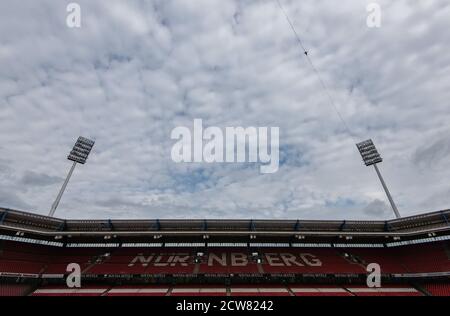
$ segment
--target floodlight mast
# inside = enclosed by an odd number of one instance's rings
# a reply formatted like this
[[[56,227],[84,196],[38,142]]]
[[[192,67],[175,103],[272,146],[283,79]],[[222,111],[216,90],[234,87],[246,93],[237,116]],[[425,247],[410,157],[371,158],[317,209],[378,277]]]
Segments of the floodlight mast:
[[[95,143],[95,142],[89,139],[80,136],[76,142],[74,146],[67,159],[73,162],[72,166],[58,194],[56,199],[52,205],[52,206],[48,216],[53,217],[56,210],[69,181],[78,162],[79,164],[85,164],[91,150]]]
[[[377,163],[381,163],[383,160],[377,150],[372,140],[370,139],[359,143],[356,145],[361,155],[366,166],[370,166],[373,165],[382,185],[390,203],[396,217],[397,218],[402,218],[391,195],[385,182],[377,165]]]
[[[57,207],[58,207],[59,203],[64,192],[69,181],[76,166],[77,162],[73,162],[72,166],[58,194],[56,199],[52,205],[49,215],[51,217],[53,217]]]

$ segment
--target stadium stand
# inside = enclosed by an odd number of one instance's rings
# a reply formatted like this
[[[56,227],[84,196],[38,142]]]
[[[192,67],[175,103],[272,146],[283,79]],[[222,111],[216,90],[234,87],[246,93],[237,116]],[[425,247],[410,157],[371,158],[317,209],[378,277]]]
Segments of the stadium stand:
[[[442,211],[389,221],[340,222],[334,221],[200,221],[196,220],[90,221],[68,221],[12,210],[0,209],[0,295],[67,296],[391,296],[450,295],[450,227],[448,219],[450,211]],[[383,277],[382,288],[368,288],[365,284],[366,268],[369,263],[379,263]],[[80,264],[83,286],[79,289],[71,289],[64,285],[69,263]]]
[[[3,250],[0,255],[0,273],[7,274],[60,275],[66,274],[66,268],[69,263],[79,263],[84,274],[92,275],[183,274],[217,274],[366,274],[365,266],[373,261],[381,265],[383,274],[421,273],[432,272],[450,272],[450,261],[445,250],[446,243],[427,244],[422,246],[408,246],[403,249],[380,249],[376,248],[358,249],[346,249],[343,255],[342,250],[311,248],[257,250],[259,263],[248,250],[240,248],[234,249],[223,248],[218,250],[210,250],[200,258],[194,249],[162,249],[149,250],[145,248],[127,249],[126,255],[119,250],[105,248],[89,249],[85,254],[83,248],[53,248],[46,246],[37,246],[30,254],[27,247],[22,250],[19,243],[5,240],[2,245],[9,250]]]

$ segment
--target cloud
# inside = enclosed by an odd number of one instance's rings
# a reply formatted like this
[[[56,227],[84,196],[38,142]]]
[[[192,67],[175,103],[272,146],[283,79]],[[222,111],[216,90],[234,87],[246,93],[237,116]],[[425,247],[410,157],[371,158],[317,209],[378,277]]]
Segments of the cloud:
[[[448,207],[450,200],[448,149],[450,41],[448,37],[450,6],[445,0],[434,0],[418,4],[405,0],[379,0],[382,10],[382,26],[378,30],[366,27],[366,2],[347,0],[337,4],[333,1],[299,1],[281,0],[354,137],[349,135],[334,110],[317,77],[300,50],[290,28],[274,0],[223,0],[79,1],[82,11],[82,26],[79,30],[66,27],[66,3],[47,0],[27,3],[5,0],[0,3],[0,186],[2,190],[0,204],[47,213],[70,167],[66,158],[78,135],[95,138],[96,144],[86,165],[77,166],[56,215],[74,218],[164,218],[337,218],[355,219],[392,217],[390,213],[382,211],[386,198],[373,169],[364,167],[354,143],[369,138],[374,140],[385,161],[379,166],[402,215],[410,215]],[[260,175],[257,165],[237,164],[175,164],[170,158],[172,129],[178,126],[192,126],[194,118],[202,118],[205,126],[280,126],[280,170],[273,175]]]
[[[438,136],[437,134],[435,139],[426,143],[422,146],[416,150],[412,158],[414,163],[421,167],[426,168],[439,168],[442,170],[450,160],[450,132],[445,133],[440,133]]]
[[[368,204],[367,206],[363,208],[363,212],[368,215],[375,218],[386,218],[390,216],[388,216],[389,210],[390,210],[388,205],[383,201],[376,199]]]
[[[2,201],[2,205],[1,207],[17,209],[23,210],[28,212],[33,211],[32,206],[27,203],[19,196],[15,193],[4,190],[0,190],[0,201]]]
[[[59,177],[51,176],[44,174],[38,173],[31,171],[26,171],[21,180],[22,184],[25,186],[46,186],[57,183],[61,183],[64,179]]]

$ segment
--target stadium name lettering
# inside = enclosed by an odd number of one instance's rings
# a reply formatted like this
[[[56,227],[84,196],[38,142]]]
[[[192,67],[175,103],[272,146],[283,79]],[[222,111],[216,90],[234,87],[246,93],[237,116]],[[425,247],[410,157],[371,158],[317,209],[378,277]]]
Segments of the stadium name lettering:
[[[156,267],[179,266],[187,266],[194,263],[194,259],[193,255],[180,253],[176,254],[153,254],[145,255],[140,253],[127,265],[130,267],[139,264],[145,267],[151,265]],[[290,253],[265,253],[263,256],[264,263],[273,266],[305,266],[318,267],[322,266],[322,262],[315,256],[313,254],[307,253],[294,254]],[[249,264],[254,263],[253,259],[244,253],[222,253],[218,254],[214,253],[210,253],[206,256],[206,260],[202,260],[202,263],[205,263],[209,266],[213,266],[217,265],[222,266],[246,266]]]

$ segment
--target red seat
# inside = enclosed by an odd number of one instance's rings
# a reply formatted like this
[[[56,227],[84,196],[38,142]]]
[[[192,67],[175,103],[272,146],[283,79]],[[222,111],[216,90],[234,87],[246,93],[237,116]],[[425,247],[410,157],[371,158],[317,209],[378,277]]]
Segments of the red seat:
[[[432,283],[427,283],[422,286],[432,295],[435,296],[450,296],[450,283],[438,283],[434,284]]]

